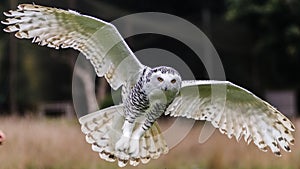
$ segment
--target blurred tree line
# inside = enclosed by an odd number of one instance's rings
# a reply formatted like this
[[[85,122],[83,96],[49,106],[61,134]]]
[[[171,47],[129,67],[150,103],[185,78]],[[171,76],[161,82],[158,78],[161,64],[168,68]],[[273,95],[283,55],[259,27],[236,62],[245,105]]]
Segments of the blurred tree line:
[[[35,4],[50,6],[66,9],[73,9],[81,13],[97,17],[107,21],[111,21],[125,15],[140,12],[162,12],[172,14],[184,18],[199,27],[210,39],[218,52],[223,64],[227,79],[252,91],[262,98],[265,89],[290,89],[299,90],[300,78],[297,74],[300,70],[300,51],[300,2],[293,0],[268,0],[264,1],[252,0],[245,1],[231,0],[203,0],[195,1],[191,0],[181,1],[145,1],[133,0],[129,1],[107,0],[68,0],[64,1],[42,0],[35,0]],[[31,44],[30,40],[18,40],[0,30],[0,113],[10,113],[14,111],[22,114],[28,110],[35,111],[38,105],[42,103],[52,102],[67,101],[72,99],[72,71],[78,52],[68,49],[56,50]],[[134,36],[126,39],[133,51],[153,47],[168,50],[176,54],[190,66],[197,79],[208,79],[207,74],[203,66],[193,51],[183,44],[171,38],[159,35],[146,35]],[[0,2],[0,11],[5,11],[14,8],[20,3],[29,3],[26,1],[6,0]],[[105,103],[100,104],[111,104],[108,96]],[[4,20],[4,16],[0,14],[0,19]],[[5,25],[1,25],[2,30]]]

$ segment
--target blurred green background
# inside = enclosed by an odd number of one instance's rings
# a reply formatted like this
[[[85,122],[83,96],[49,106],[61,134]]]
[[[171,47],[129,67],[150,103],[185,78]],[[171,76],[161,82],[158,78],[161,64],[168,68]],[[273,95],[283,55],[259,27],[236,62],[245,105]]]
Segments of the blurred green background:
[[[66,9],[72,9],[82,13],[100,18],[107,21],[111,21],[125,15],[140,12],[162,12],[172,14],[184,18],[199,27],[210,39],[218,52],[224,67],[227,79],[252,91],[259,96],[264,98],[267,90],[292,90],[295,96],[297,111],[299,103],[299,94],[300,78],[298,74],[300,70],[300,1],[292,0],[287,1],[281,0],[268,0],[264,1],[250,0],[245,1],[229,0],[204,0],[194,1],[190,0],[182,1],[163,1],[159,0],[145,1],[133,0],[129,1],[107,0],[68,0],[64,1],[52,0],[34,0],[35,4],[50,6]],[[19,40],[0,30],[0,114],[9,114],[13,113],[23,115],[29,112],[34,113],[38,110],[39,105],[46,103],[65,102],[71,102],[72,98],[71,88],[73,68],[78,52],[69,49],[61,50],[50,49],[31,44],[29,40]],[[126,40],[134,51],[152,47],[161,48],[173,52],[183,59],[191,68],[197,79],[208,79],[207,75],[200,61],[192,58],[198,57],[190,49],[183,44],[171,38],[159,35],[146,35],[132,36]],[[16,8],[17,4],[24,3],[31,3],[31,1],[4,0],[0,2],[0,11],[5,11]],[[102,104],[107,105],[111,104],[110,98],[104,98]],[[4,15],[0,15],[0,19],[4,20]],[[5,25],[1,25],[2,30]],[[110,89],[105,89],[108,93]]]

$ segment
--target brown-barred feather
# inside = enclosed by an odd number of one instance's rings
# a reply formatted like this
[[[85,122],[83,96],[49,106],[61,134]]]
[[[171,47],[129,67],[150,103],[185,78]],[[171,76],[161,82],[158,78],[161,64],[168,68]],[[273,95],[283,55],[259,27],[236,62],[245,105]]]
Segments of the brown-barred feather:
[[[203,120],[210,121],[214,127],[218,128],[221,133],[225,134],[230,138],[234,137],[239,141],[243,136],[248,145],[252,140],[256,146],[263,151],[266,151],[268,146],[274,154],[280,156],[280,148],[288,152],[291,151],[289,144],[294,144],[294,138],[291,132],[295,130],[295,128],[292,123],[281,113],[269,104],[246,90],[229,82],[215,81],[184,81],[180,96],[176,97],[173,103],[169,107],[165,113],[175,117],[181,116],[182,117],[192,118],[196,120]],[[212,101],[212,93],[213,89],[221,92],[215,92],[216,97]],[[222,90],[227,92],[222,96]]]
[[[72,48],[77,50],[84,54],[91,63],[95,69],[96,74],[100,77],[105,76],[113,89],[117,89],[132,77],[132,73],[137,75],[144,66],[139,62],[125,42],[115,27],[111,24],[93,17],[82,15],[74,11],[68,11],[60,9],[30,4],[20,4],[17,10],[11,10],[3,14],[9,17],[0,23],[8,25],[4,30],[6,32],[16,32],[15,37],[22,39],[33,39],[32,42],[40,45],[57,49],[62,48]],[[126,66],[129,62],[131,67]]]
[[[105,160],[111,162],[118,161],[118,166],[123,167],[129,164],[135,166],[142,162],[143,164],[148,163],[151,159],[155,159],[159,157],[159,156],[168,152],[168,148],[159,128],[158,124],[156,123],[148,130],[145,133],[139,140],[140,146],[140,152],[138,157],[132,157],[128,154],[117,154],[115,148],[115,144],[121,136],[122,132],[122,124],[124,123],[123,104],[118,106],[114,106],[92,113],[86,115],[80,118],[79,121],[82,127],[81,128],[83,133],[86,134],[86,141],[92,145],[92,150],[98,152],[100,157]]]

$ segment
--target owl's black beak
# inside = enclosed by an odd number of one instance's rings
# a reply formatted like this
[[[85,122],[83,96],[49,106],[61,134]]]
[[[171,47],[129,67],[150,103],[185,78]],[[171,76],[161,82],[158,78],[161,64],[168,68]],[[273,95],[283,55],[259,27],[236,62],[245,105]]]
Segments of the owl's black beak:
[[[165,86],[164,91],[167,91],[167,87],[166,88]]]

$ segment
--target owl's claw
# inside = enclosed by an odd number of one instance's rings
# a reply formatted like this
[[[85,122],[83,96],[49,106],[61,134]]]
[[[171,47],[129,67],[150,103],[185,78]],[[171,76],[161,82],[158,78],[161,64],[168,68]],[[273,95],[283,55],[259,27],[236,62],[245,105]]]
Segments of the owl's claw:
[[[122,136],[117,142],[115,148],[116,151],[123,152],[127,152],[129,148],[129,144],[130,138],[128,137]]]
[[[134,158],[138,158],[139,150],[139,139],[131,139],[127,137],[123,136],[117,141],[117,142],[115,146],[116,153],[120,156],[122,156],[122,159],[127,159],[129,156]]]
[[[129,148],[129,152],[128,152],[130,156],[134,158],[138,158],[139,154],[139,139],[131,139]]]

